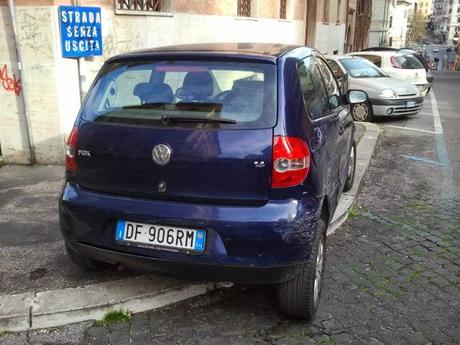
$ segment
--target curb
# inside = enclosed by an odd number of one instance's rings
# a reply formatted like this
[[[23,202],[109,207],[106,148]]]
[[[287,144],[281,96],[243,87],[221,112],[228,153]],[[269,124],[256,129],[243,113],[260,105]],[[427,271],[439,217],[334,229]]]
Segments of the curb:
[[[208,292],[223,286],[218,283],[190,283],[182,280],[143,275],[124,279],[93,284],[82,287],[60,289],[38,292],[33,292],[11,295],[0,295],[0,332],[11,331],[16,332],[61,326],[84,321],[102,319],[108,311],[124,309],[136,313],[152,310],[185,300]],[[378,126],[370,123],[362,123],[365,127],[365,131],[357,146],[357,156],[355,182],[353,187],[348,193],[343,193],[327,232],[328,236],[333,234],[346,219],[355,202],[359,187],[372,157],[380,130]]]
[[[377,125],[370,123],[360,122],[361,125],[365,126],[365,131],[357,146],[357,156],[355,178],[353,186],[351,190],[345,193],[343,193],[338,204],[327,231],[327,236],[332,235],[345,221],[348,217],[349,213],[355,204],[359,188],[363,178],[369,166],[377,141],[381,129]]]
[[[55,327],[85,321],[102,319],[107,312],[113,310],[127,310],[136,313],[152,310],[185,300],[206,293],[220,286],[216,283],[190,283],[185,281],[154,276],[138,276],[130,278],[88,285],[83,287],[58,289],[40,292],[32,292],[20,294],[0,296],[0,332],[8,331],[15,332]]]

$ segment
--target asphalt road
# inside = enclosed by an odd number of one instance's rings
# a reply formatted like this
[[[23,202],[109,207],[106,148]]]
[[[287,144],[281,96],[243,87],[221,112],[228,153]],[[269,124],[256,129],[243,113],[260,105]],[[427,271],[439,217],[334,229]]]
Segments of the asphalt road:
[[[354,212],[347,222],[328,240],[326,271],[321,306],[316,319],[309,323],[285,317],[278,312],[273,289],[266,286],[239,286],[214,292],[161,310],[135,315],[130,321],[108,326],[95,326],[90,322],[73,325],[43,332],[27,332],[0,336],[0,344],[163,344],[371,344],[375,345],[388,344],[460,344],[460,213],[460,112],[460,75],[453,73],[435,73],[434,97],[428,96],[422,113],[416,117],[378,120],[383,132],[369,170],[365,177]]]
[[[107,270],[103,272],[91,273],[86,272],[71,263],[67,257],[58,223],[58,196],[63,180],[64,167],[60,166],[39,166],[35,167],[21,166],[7,166],[0,168],[0,294],[9,294],[69,287],[74,287],[96,282],[121,278],[133,274],[129,272],[118,272],[114,270]]]

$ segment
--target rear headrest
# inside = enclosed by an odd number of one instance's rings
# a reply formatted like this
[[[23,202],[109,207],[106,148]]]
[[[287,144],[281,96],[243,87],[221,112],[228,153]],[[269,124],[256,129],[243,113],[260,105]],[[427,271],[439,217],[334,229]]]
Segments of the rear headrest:
[[[138,96],[141,100],[143,104],[148,103],[170,103],[173,101],[174,97],[173,91],[169,85],[162,83],[153,84],[145,82],[137,84],[133,90],[133,95]]]
[[[200,100],[205,99],[212,96],[214,88],[213,79],[210,73],[206,71],[202,72],[188,72],[185,77],[183,82],[182,91],[185,97],[194,100]]]

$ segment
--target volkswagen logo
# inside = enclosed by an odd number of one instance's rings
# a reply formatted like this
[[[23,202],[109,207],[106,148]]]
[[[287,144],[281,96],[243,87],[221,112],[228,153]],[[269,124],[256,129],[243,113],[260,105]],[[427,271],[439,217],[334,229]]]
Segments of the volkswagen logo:
[[[166,165],[170,160],[172,151],[170,147],[167,145],[163,144],[159,144],[154,147],[152,151],[152,155],[153,161],[159,165]]]

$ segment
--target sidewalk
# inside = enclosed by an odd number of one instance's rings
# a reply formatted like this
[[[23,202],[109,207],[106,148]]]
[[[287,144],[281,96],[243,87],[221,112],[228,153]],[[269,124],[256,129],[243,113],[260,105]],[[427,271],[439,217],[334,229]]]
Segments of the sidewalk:
[[[215,288],[215,284],[199,284],[151,275],[137,275],[130,271],[119,272],[110,269],[101,273],[90,273],[82,271],[71,263],[67,258],[59,229],[57,215],[57,203],[59,190],[63,176],[63,167],[35,167],[7,166],[0,169],[0,300],[0,332],[5,330],[14,331],[52,327],[80,321],[99,319],[110,309],[127,309],[133,312],[139,312],[156,308],[201,294]],[[358,125],[358,138],[362,138],[358,144],[357,172],[354,189],[344,194],[330,228],[332,233],[345,221],[354,202],[360,182],[369,164],[379,131],[377,126],[372,124]]]

